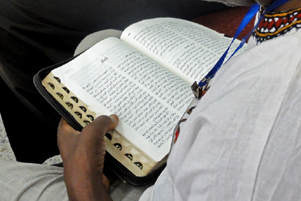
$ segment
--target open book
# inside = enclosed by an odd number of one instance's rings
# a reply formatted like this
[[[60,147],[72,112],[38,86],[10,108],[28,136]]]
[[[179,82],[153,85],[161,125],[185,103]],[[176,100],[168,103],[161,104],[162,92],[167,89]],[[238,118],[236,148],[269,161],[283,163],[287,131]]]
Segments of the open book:
[[[137,177],[143,177],[163,164],[170,150],[174,128],[189,105],[193,97],[191,86],[193,82],[201,80],[210,70],[228,46],[232,39],[223,36],[223,35],[195,23],[173,18],[158,18],[139,22],[130,26],[124,30],[121,39],[113,38],[108,38],[98,43],[80,55],[52,71],[43,79],[42,83],[45,88],[73,117],[79,123],[84,126],[100,115],[118,114],[120,121],[118,127],[112,132],[107,134],[107,151],[124,166]],[[239,40],[234,43],[238,44]]]

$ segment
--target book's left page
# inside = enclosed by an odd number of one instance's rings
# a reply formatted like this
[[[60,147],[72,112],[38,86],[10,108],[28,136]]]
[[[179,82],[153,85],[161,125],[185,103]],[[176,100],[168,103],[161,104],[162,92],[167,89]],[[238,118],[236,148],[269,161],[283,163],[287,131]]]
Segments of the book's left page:
[[[82,101],[87,105],[89,110],[95,112],[96,116],[101,115],[117,114],[120,118],[120,122],[116,130],[120,133],[128,140],[135,145],[151,158],[155,161],[160,161],[167,155],[169,151],[174,128],[192,99],[193,95],[188,84],[139,52],[125,43],[116,38],[109,38],[97,44],[70,62],[52,71],[53,75],[59,78],[64,85]]]

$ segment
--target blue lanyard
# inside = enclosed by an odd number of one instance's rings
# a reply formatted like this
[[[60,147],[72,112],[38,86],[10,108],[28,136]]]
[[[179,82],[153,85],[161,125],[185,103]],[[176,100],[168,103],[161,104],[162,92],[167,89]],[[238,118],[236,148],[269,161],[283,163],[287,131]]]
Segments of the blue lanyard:
[[[224,62],[225,59],[231,46],[235,40],[242,31],[252,19],[260,9],[260,5],[258,4],[253,4],[243,19],[236,32],[229,46],[224,53],[211,70],[198,84],[198,88],[202,88],[204,86],[213,78]],[[247,39],[253,32],[257,27],[259,23],[267,12],[269,12],[277,8],[285,3],[289,1],[290,0],[275,0],[272,4],[265,8],[265,9],[257,23],[249,33],[248,35],[243,38],[241,42],[236,49],[229,58],[228,60],[232,58],[239,49],[242,48],[245,43]],[[191,87],[194,87],[193,91],[194,91],[196,95],[195,89],[196,91],[195,84]],[[199,98],[197,94],[196,96],[198,98]]]

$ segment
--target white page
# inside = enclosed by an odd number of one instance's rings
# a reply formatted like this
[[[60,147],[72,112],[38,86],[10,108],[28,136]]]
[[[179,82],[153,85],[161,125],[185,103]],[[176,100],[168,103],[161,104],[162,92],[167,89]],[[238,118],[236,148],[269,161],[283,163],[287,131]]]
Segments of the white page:
[[[123,33],[121,37],[122,40],[130,44],[145,54],[157,61],[163,66],[167,67],[171,71],[176,74],[191,85],[195,81],[200,81],[210,70],[225,51],[229,45],[232,39],[224,37],[223,35],[205,27],[189,21],[171,18],[158,18],[154,19],[146,20],[134,24],[128,27]],[[229,56],[240,42],[241,41],[236,40],[229,51]],[[244,51],[246,47],[245,45],[240,52]]]
[[[169,152],[173,131],[192,98],[192,93],[188,84],[172,74],[167,70],[159,66],[134,49],[129,47],[118,39],[114,38],[109,38],[97,44],[78,57],[62,67],[58,68],[53,71],[54,75],[60,78],[62,83],[66,86],[93,111],[99,115],[104,114],[108,115],[114,113],[118,115],[121,120],[116,130],[123,134],[126,138],[137,146],[156,161],[159,161]]]

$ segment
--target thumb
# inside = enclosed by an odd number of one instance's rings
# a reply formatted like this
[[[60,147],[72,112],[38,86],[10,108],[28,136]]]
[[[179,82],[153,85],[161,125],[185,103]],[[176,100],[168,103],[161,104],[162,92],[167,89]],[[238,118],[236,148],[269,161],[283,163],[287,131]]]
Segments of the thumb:
[[[91,133],[89,134],[93,136],[93,134],[97,135],[102,134],[100,135],[105,135],[108,131],[113,130],[118,125],[119,121],[119,119],[117,115],[113,115],[107,116],[103,115],[98,117],[83,129],[82,133]]]
[[[116,128],[119,122],[119,119],[117,115],[113,114],[108,117],[110,117],[112,121],[108,129],[108,131],[112,130]]]

